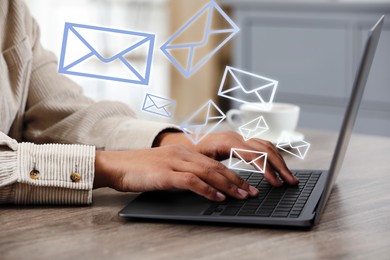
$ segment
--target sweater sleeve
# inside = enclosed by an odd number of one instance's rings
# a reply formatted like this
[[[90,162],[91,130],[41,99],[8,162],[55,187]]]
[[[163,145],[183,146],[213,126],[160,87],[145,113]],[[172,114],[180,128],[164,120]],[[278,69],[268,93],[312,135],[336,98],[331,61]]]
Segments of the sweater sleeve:
[[[18,113],[12,120],[12,127],[8,128],[6,122],[1,122],[7,134],[0,132],[0,203],[82,205],[91,203],[94,174],[95,149],[108,150],[132,150],[150,148],[159,133],[168,129],[177,129],[174,125],[138,120],[133,112],[127,105],[117,102],[95,102],[83,95],[80,87],[71,80],[57,72],[57,60],[55,56],[40,45],[39,28],[22,1],[8,1],[5,26],[9,36],[5,38],[3,54],[6,66],[1,72],[9,71],[2,79],[6,79],[6,84],[10,89],[12,94],[7,102],[8,105],[15,103],[13,107],[18,108]],[[75,181],[70,177],[76,168],[81,180]],[[40,174],[30,174],[34,167]]]
[[[18,143],[0,131],[0,204],[8,203],[17,204],[39,204],[62,205],[83,205],[92,203],[92,193],[94,173],[95,147],[83,145],[73,145],[55,144],[37,145],[30,143]],[[78,176],[81,176],[79,180],[70,177],[76,172]]]

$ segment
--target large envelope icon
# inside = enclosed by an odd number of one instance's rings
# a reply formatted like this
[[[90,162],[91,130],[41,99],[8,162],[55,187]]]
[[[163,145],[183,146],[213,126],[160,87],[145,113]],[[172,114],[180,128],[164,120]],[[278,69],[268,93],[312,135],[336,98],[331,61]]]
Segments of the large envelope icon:
[[[229,166],[227,166],[231,169],[242,171],[253,172],[264,174],[266,170],[267,158],[267,153],[242,149],[232,148],[231,150],[229,162]],[[249,160],[248,160],[244,158],[253,158]],[[234,158],[237,158],[238,160],[234,160]],[[248,166],[252,166],[253,167],[248,167]],[[255,169],[252,168],[254,167]]]
[[[166,43],[161,46],[162,51],[184,76],[188,78],[202,66],[231,39],[240,31],[239,27],[234,23],[215,1],[211,1],[193,17],[169,39]],[[213,21],[217,19],[219,17],[227,24],[222,28],[213,28]],[[205,27],[200,39],[196,39],[195,33],[190,32],[192,28]],[[211,51],[205,53],[205,47],[217,39],[219,40],[215,43],[219,43],[216,47],[212,46]],[[181,58],[176,54],[183,54],[184,58],[184,62],[180,62]],[[192,42],[188,39],[192,39],[199,42]],[[206,23],[203,23],[202,18],[206,19]]]
[[[155,41],[155,35],[151,34],[93,26],[70,23],[66,23],[64,33],[61,53],[59,65],[59,73],[108,80],[144,85],[149,84],[153,53]],[[141,68],[138,64],[139,58],[134,62],[131,57],[146,57],[142,64],[146,64]],[[138,52],[142,51],[142,55]]]
[[[283,133],[281,137],[279,139],[276,146],[279,149],[294,156],[298,158],[303,159],[305,158],[310,147],[310,143],[307,142],[303,140],[299,140],[297,141],[291,142],[291,138],[288,133]]]
[[[240,102],[245,103],[258,102],[267,107],[272,105],[278,85],[278,81],[241,70],[228,66],[227,66],[225,70],[218,94],[219,96],[234,100]],[[231,83],[227,80],[230,75]],[[232,86],[226,86],[228,82]]]
[[[198,110],[188,119],[182,124],[181,124],[180,128],[194,144],[197,144],[215,129],[226,117],[226,116],[212,100],[210,100]],[[199,117],[201,119],[201,123],[196,122]]]
[[[170,118],[173,116],[176,103],[175,101],[161,97],[150,94],[146,94],[142,109],[143,111],[161,116]]]
[[[269,130],[269,128],[266,122],[262,116],[259,117],[247,123],[240,127],[239,126],[239,130],[245,141],[247,141],[253,138],[257,137],[263,133]]]

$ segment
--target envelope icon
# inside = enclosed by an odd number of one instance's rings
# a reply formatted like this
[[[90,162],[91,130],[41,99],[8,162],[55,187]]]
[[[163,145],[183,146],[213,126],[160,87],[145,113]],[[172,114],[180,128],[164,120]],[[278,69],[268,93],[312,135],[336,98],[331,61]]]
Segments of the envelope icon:
[[[227,66],[225,70],[224,74],[219,90],[218,94],[219,96],[234,100],[238,102],[246,103],[255,102],[259,102],[266,107],[271,106],[274,99],[275,95],[278,85],[278,81],[251,73],[228,66]],[[228,81],[230,84],[227,86]],[[226,79],[230,78],[230,80]]]
[[[175,107],[176,103],[175,101],[161,97],[150,94],[147,93],[145,97],[142,109],[142,111],[154,114],[161,116],[170,118],[173,117]]]
[[[165,43],[161,46],[161,50],[167,57],[184,76],[188,78],[202,66],[231,39],[240,31],[239,27],[235,24],[214,0],[213,0],[202,9],[182,27]],[[222,28],[213,28],[213,21],[218,18],[220,17],[225,24]],[[212,50],[205,53],[205,47],[209,46],[210,42],[213,43],[219,44],[214,48],[214,44],[211,47]],[[203,33],[203,29],[199,35],[199,27],[205,28]],[[192,41],[187,39],[194,39]]]
[[[204,138],[214,130],[226,117],[226,116],[212,100],[210,100],[205,104],[180,126],[180,128],[195,145],[197,144]],[[197,120],[199,117],[202,123],[198,123]]]
[[[245,141],[247,141],[253,138],[255,138],[265,132],[269,130],[269,128],[266,122],[262,116],[259,117],[247,123],[240,127],[239,126],[239,130]]]
[[[276,147],[281,150],[292,155],[301,159],[304,159],[308,151],[309,151],[310,145],[309,143],[303,140],[299,140],[297,141],[291,142],[291,138],[289,134],[287,133],[283,133],[281,137],[278,140]]]
[[[71,75],[87,77],[143,85],[149,85],[151,67],[155,40],[155,35],[151,34],[93,26],[70,23],[65,23],[64,33],[61,53],[59,65],[59,73]],[[138,58],[136,62],[132,61],[133,57],[146,57],[141,63]]]
[[[229,162],[229,166],[228,166],[230,169],[242,171],[253,172],[264,174],[266,170],[267,158],[268,154],[263,152],[254,151],[234,148],[231,149],[231,150]],[[233,160],[235,158],[239,159],[237,161]],[[249,168],[248,167],[248,166],[253,166]],[[247,158],[251,158],[252,159],[247,159]],[[255,169],[252,168],[255,167]]]

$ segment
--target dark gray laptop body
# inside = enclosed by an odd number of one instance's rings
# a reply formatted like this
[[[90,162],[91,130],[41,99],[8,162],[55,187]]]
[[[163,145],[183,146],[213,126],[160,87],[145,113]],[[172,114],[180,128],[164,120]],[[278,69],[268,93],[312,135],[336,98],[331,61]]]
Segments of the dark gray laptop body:
[[[261,180],[260,188],[260,194],[268,193],[259,204],[256,198],[246,201],[239,201],[220,203],[211,202],[193,193],[185,191],[160,191],[143,193],[118,213],[122,217],[136,219],[163,220],[239,224],[251,224],[284,227],[294,227],[309,228],[318,222],[327,202],[338,174],[342,165],[356,119],[378,43],[384,21],[383,15],[374,27],[370,31],[361,62],[355,80],[354,85],[341,129],[329,171],[307,170],[292,171],[301,176],[307,185],[298,191],[291,187],[287,187],[275,189],[268,187],[265,180]],[[289,199],[286,194],[290,194],[294,198],[300,200],[304,197],[305,202],[300,204],[295,201],[290,211],[283,211],[283,198]],[[246,215],[241,205],[238,211],[229,211],[228,206],[235,209],[239,207],[230,206],[234,203],[245,206],[251,202],[256,211],[255,215]],[[276,202],[276,206],[282,209],[277,212],[275,208],[269,215],[266,206],[267,200]],[[306,190],[308,186],[311,192],[306,197],[302,195]],[[249,181],[253,178],[259,178],[251,174]],[[261,187],[265,187],[268,191],[263,191]],[[238,213],[232,215],[227,213]]]

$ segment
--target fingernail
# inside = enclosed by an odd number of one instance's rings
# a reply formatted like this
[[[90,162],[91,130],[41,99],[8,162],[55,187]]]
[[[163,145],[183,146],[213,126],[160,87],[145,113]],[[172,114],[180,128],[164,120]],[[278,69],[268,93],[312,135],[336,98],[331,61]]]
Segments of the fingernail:
[[[256,188],[252,186],[249,186],[250,194],[253,196],[255,196],[259,194],[259,190]]]
[[[299,184],[299,180],[295,175],[294,178],[297,184]]]
[[[246,192],[246,191],[239,188],[238,189],[238,193],[239,193],[241,198],[246,198],[248,196],[248,192]]]
[[[223,194],[219,192],[216,193],[216,194],[218,201],[224,201],[226,198],[227,197]]]

